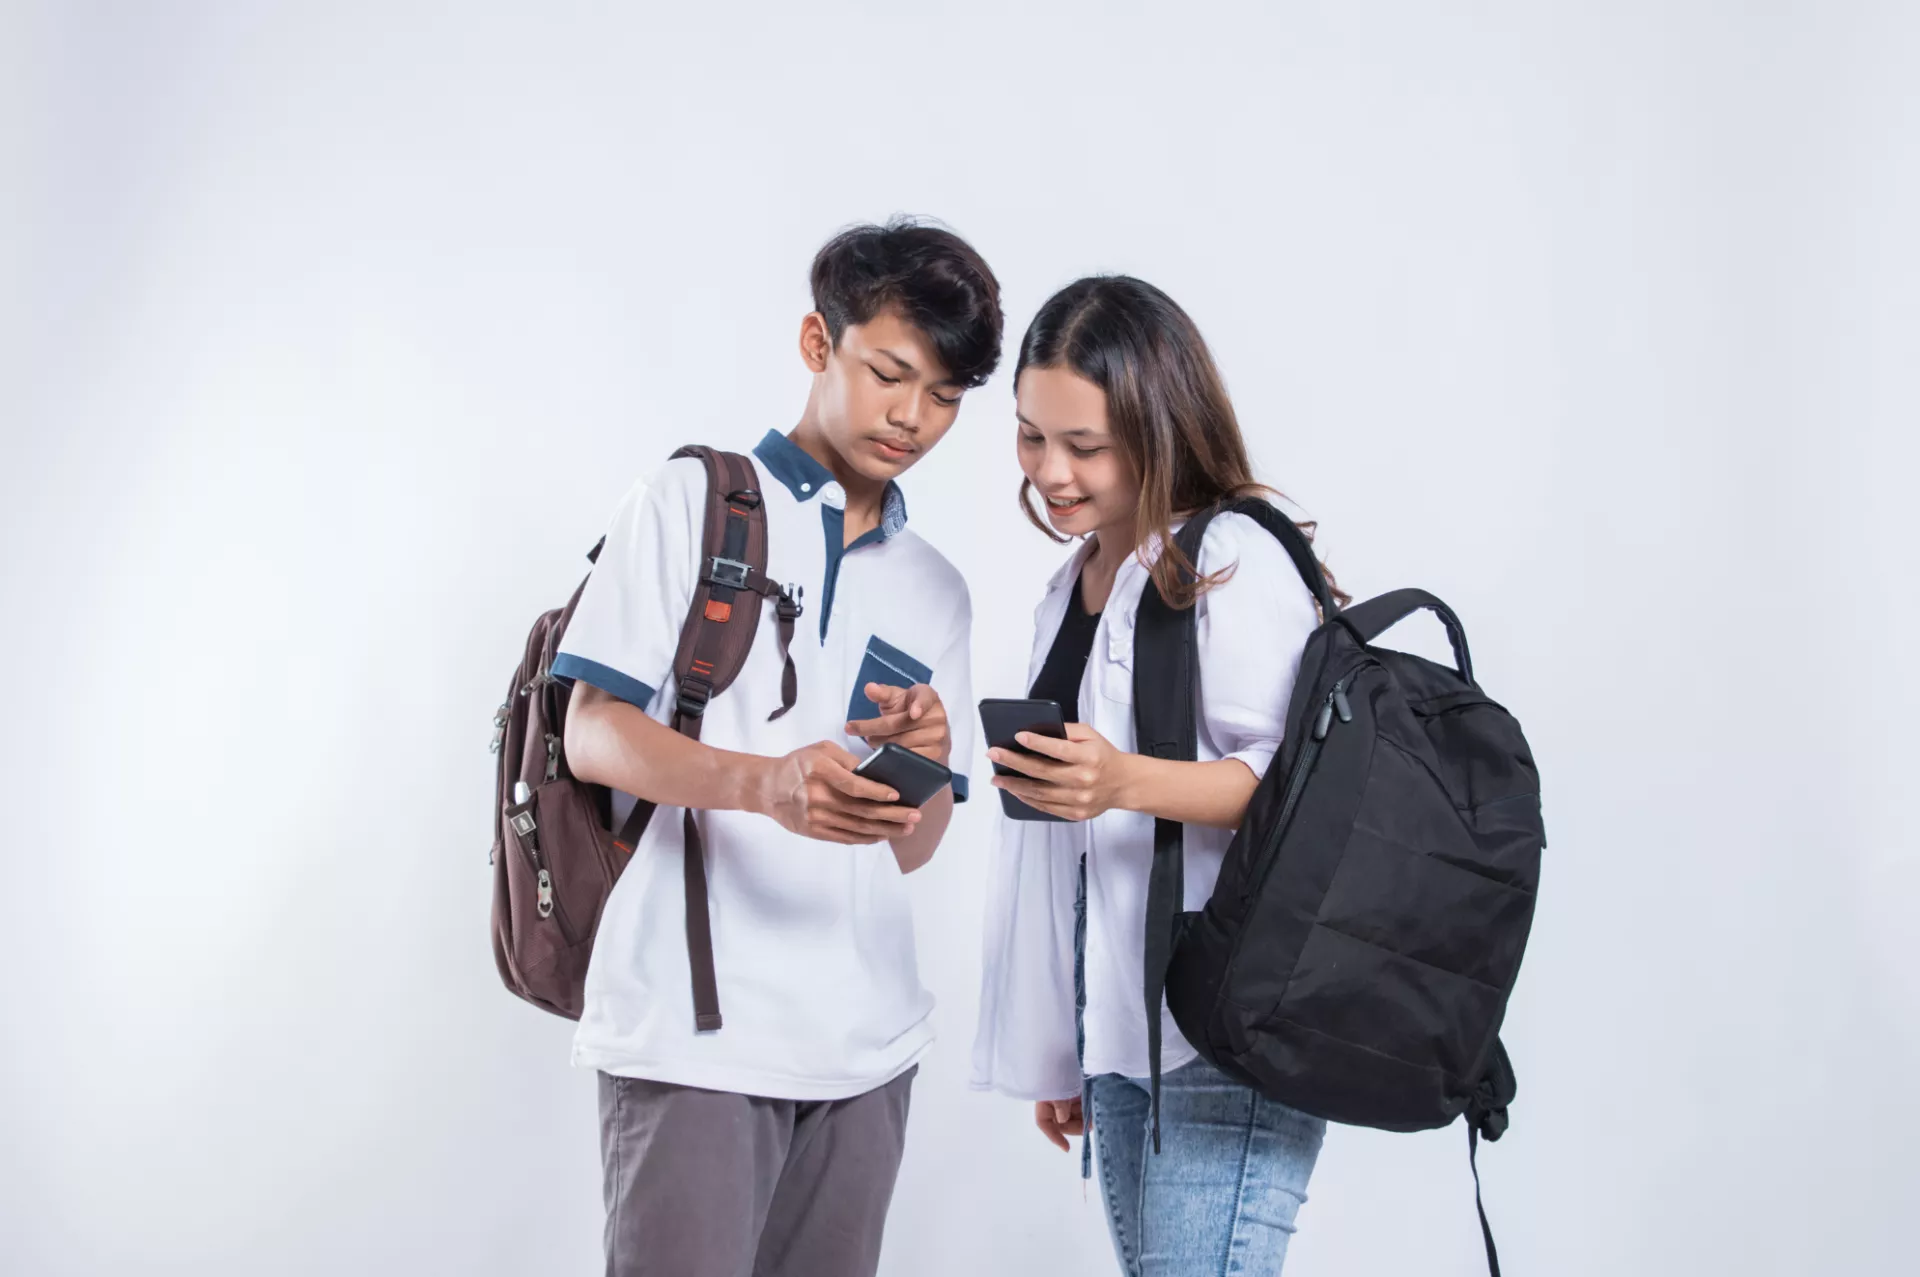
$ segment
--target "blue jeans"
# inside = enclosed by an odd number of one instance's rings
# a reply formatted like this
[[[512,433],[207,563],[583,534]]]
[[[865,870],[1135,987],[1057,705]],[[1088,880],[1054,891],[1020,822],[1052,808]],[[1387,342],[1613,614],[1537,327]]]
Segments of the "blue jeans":
[[[1202,1058],[1162,1076],[1160,1154],[1151,1151],[1150,1094],[1147,1081],[1108,1073],[1089,1080],[1102,1186],[1115,1250],[1127,1277],[1269,1277],[1279,1273],[1327,1123],[1265,1098],[1227,1078]]]

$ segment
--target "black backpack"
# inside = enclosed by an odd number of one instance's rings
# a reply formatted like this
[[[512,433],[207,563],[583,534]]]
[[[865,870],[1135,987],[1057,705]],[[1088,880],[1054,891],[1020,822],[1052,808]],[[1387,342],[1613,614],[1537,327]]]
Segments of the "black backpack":
[[[1145,991],[1157,1146],[1162,994],[1182,1033],[1216,1068],[1276,1101],[1331,1121],[1404,1132],[1442,1127],[1466,1114],[1471,1165],[1480,1139],[1503,1134],[1516,1082],[1498,1034],[1530,929],[1544,838],[1537,771],[1518,723],[1474,682],[1464,629],[1447,605],[1423,591],[1403,588],[1341,612],[1302,530],[1268,502],[1241,498],[1193,517],[1175,540],[1196,566],[1207,525],[1222,512],[1250,515],[1281,542],[1319,603],[1323,620],[1305,645],[1279,752],[1252,799],[1204,910],[1182,914],[1183,825],[1159,819],[1147,903]],[[1196,759],[1195,608],[1175,609],[1150,585],[1136,616],[1135,715],[1139,753],[1180,760]],[[1420,609],[1433,610],[1447,627],[1458,669],[1371,645],[1389,627]],[[1490,1269],[1498,1277],[1497,1255],[1483,1209],[1480,1216]]]

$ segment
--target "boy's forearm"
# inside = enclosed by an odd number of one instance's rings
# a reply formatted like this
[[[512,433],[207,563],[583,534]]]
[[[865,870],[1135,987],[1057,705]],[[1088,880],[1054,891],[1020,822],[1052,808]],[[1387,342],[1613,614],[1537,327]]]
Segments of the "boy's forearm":
[[[655,721],[638,708],[585,683],[576,683],[569,707],[564,744],[570,770],[580,779],[614,788],[659,805],[705,810],[761,811],[761,782],[771,761],[760,756],[729,752],[705,745]]]
[[[950,787],[929,800],[920,808],[921,818],[913,833],[907,836],[890,840],[890,845],[902,873],[910,873],[929,862],[940,844],[950,824],[956,803]]]

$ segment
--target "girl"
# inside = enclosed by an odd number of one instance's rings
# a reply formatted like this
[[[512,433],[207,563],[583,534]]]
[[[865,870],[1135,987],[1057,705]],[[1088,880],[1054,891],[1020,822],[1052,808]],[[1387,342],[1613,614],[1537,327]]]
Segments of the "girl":
[[[1163,1010],[1162,1154],[1150,1152],[1147,1025],[1141,990],[1146,896],[1156,817],[1186,822],[1185,909],[1200,909],[1212,891],[1226,847],[1276,749],[1302,647],[1318,620],[1314,601],[1279,543],[1245,515],[1222,515],[1209,526],[1197,564],[1183,564],[1171,536],[1188,515],[1229,497],[1260,494],[1231,405],[1206,345],[1190,318],[1160,290],[1128,276],[1080,279],[1048,300],[1024,336],[1015,373],[1022,505],[1027,517],[1056,540],[1084,539],[1038,607],[1030,696],[1060,702],[1069,724],[1065,742],[1023,734],[1019,742],[1036,754],[990,750],[993,761],[1016,771],[994,785],[1065,823],[1003,819],[989,899],[981,1021],[974,1051],[974,1084],[1035,1102],[1036,1125],[1058,1147],[1084,1132],[1083,1175],[1096,1140],[1113,1244],[1128,1277],[1279,1272],[1326,1125],[1234,1083],[1201,1059]],[[1133,754],[1133,623],[1149,580],[1176,606],[1197,606],[1198,762],[1172,761]]]

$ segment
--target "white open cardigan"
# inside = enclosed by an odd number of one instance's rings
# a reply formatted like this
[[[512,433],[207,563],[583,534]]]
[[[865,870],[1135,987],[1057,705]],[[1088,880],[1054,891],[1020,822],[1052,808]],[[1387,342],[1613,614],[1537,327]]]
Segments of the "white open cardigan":
[[[1148,1070],[1143,982],[1145,898],[1153,844],[1153,817],[1117,808],[1084,823],[1026,822],[999,816],[987,897],[981,1005],[972,1063],[971,1085],[1028,1100],[1065,1099],[1081,1093],[1074,1029],[1074,905],[1081,857],[1087,858],[1086,1073],[1143,1077]],[[1233,577],[1205,594],[1197,605],[1198,759],[1237,758],[1262,777],[1279,745],[1302,648],[1318,621],[1312,596],[1278,541],[1246,515],[1224,515],[1211,522],[1198,563],[1203,575],[1237,563]],[[1079,694],[1081,720],[1122,751],[1133,752],[1134,617],[1158,543],[1123,563],[1102,614]],[[1062,622],[1079,572],[1093,546],[1089,540],[1055,574],[1037,611],[1027,686],[1037,677]],[[1211,894],[1231,831],[1186,826],[1184,909],[1199,909]],[[1163,1068],[1177,1068],[1197,1055],[1163,1009]]]

